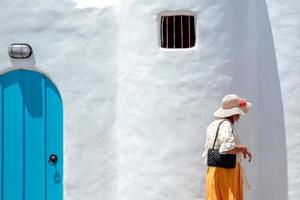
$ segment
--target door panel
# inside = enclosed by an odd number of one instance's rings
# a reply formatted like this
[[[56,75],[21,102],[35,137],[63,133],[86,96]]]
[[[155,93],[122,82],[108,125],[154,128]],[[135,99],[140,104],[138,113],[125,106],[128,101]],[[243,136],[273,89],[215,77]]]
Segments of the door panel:
[[[63,173],[62,169],[63,163],[63,123],[62,102],[58,90],[46,76],[36,72],[24,70],[12,71],[0,76],[0,109],[1,113],[0,118],[0,130],[1,134],[0,141],[0,167],[1,193],[0,200],[44,200],[48,199],[63,200]],[[51,154],[58,155],[58,162],[54,165],[49,164],[48,159]]]
[[[24,110],[24,118],[25,152],[25,199],[45,199],[45,187],[40,187],[45,184],[45,169],[46,165],[45,144],[45,107],[43,102],[45,102],[45,93],[43,92],[45,87],[45,79],[42,79],[40,74],[30,72],[26,71],[23,71],[23,81],[22,88],[23,92]],[[34,190],[39,187],[39,190]]]
[[[3,199],[23,199],[23,172],[24,168],[23,164],[24,160],[24,152],[23,150],[24,146],[23,137],[24,139],[23,130],[24,123],[23,118],[23,108],[22,95],[21,88],[22,74],[17,72],[12,72],[3,77],[3,131],[3,186],[4,194]]]
[[[53,133],[58,133],[63,131],[63,121],[62,106],[60,96],[57,95],[57,91],[54,85],[48,80],[46,80],[46,121],[47,126],[46,127],[46,135],[47,155],[56,154],[58,157],[58,165],[54,166],[47,164],[47,186],[46,188],[48,192],[47,195],[49,200],[52,199],[58,199],[62,196],[63,190],[61,183],[63,179],[62,173],[63,169],[62,161],[63,157],[63,153],[62,149],[63,143],[62,137],[57,134],[53,136]]]

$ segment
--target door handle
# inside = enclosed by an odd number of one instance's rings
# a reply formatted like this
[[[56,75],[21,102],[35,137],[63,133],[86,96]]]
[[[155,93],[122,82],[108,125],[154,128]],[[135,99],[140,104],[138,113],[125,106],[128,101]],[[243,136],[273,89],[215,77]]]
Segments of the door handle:
[[[59,183],[61,182],[61,176],[57,169],[56,165],[58,161],[58,156],[54,154],[51,154],[49,157],[48,163],[55,168],[55,173],[53,179],[54,177],[54,182],[58,184]]]
[[[54,154],[51,154],[49,157],[48,163],[52,166],[55,166],[58,161],[58,156]]]

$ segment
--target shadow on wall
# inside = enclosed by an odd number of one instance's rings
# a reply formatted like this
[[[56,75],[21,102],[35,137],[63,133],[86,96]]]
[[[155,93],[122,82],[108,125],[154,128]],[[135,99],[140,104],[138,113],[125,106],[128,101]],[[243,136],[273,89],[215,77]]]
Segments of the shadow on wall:
[[[282,200],[288,198],[287,177],[287,156],[283,107],[279,77],[271,28],[270,22],[265,1],[256,1],[256,17],[256,21],[253,22],[257,28],[249,27],[243,27],[237,30],[237,35],[242,37],[235,37],[235,46],[232,50],[232,60],[218,68],[219,73],[223,74],[232,78],[232,85],[226,93],[235,93],[248,99],[253,105],[249,114],[242,118],[238,125],[239,133],[243,142],[248,145],[254,156],[253,161],[249,164],[244,161],[246,170],[251,186],[251,192],[245,191],[245,199],[263,199]],[[235,19],[234,26],[239,25],[243,26],[244,20],[249,20],[245,14],[245,19]],[[239,31],[247,30],[247,34],[243,34]],[[236,27],[231,28],[236,29]]]

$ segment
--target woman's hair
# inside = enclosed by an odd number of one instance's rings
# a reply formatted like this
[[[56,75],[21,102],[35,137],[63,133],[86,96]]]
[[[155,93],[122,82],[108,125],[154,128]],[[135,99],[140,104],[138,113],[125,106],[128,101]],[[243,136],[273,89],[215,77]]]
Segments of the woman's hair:
[[[238,114],[234,114],[236,115],[233,115],[225,118],[228,119],[233,123],[235,123],[238,119],[239,121],[240,115]],[[235,117],[237,117],[236,121],[235,118]]]

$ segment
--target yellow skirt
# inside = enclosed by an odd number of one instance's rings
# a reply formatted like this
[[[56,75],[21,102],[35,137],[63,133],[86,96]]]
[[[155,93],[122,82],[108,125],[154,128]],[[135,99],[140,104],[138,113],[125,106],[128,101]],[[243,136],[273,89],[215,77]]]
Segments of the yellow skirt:
[[[236,166],[234,169],[230,169],[214,167],[208,167],[206,178],[206,200],[243,200],[243,179],[241,171],[241,167],[239,162],[237,162]]]

